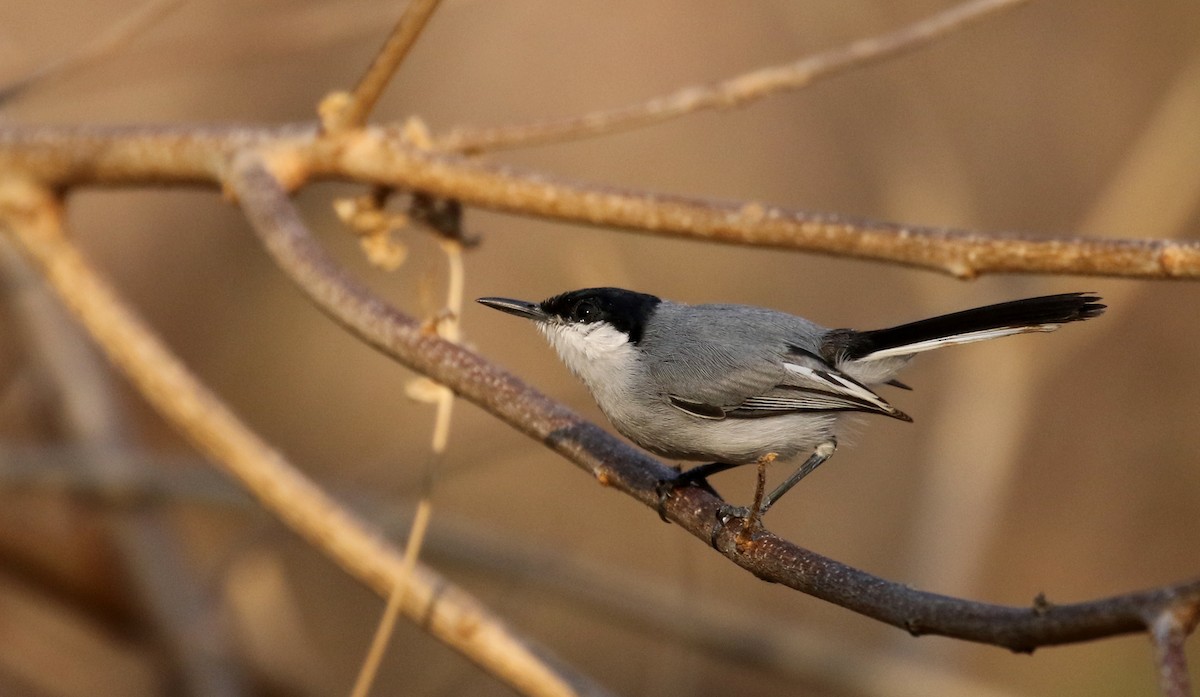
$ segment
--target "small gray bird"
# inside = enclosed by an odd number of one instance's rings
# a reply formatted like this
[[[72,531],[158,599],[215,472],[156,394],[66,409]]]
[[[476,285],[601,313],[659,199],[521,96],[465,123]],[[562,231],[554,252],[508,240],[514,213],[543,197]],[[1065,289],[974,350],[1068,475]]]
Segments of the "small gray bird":
[[[709,461],[660,484],[662,500],[676,487],[692,484],[708,489],[707,476],[734,467],[809,454],[798,470],[764,498],[761,480],[752,512],[752,524],[785,493],[832,455],[847,413],[871,413],[912,421],[871,388],[883,384],[909,389],[893,378],[915,354],[934,349],[1023,333],[1053,331],[1064,323],[1094,318],[1106,309],[1095,294],[1070,293],[1010,301],[877,330],[828,329],[801,317],[759,307],[727,304],[687,305],[647,294],[614,288],[592,288],[563,293],[538,303],[491,297],[478,299],[478,303],[534,321],[572,373],[581,379],[617,430],[645,449],[670,459]]]

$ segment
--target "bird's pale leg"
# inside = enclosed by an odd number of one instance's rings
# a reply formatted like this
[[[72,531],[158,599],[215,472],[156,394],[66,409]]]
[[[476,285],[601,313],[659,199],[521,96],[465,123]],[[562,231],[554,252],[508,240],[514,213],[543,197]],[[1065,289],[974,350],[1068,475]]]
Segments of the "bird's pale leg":
[[[748,516],[738,536],[738,543],[748,542],[761,525],[761,517],[770,504],[765,504],[764,497],[766,488],[767,472],[767,467],[777,459],[777,453],[768,453],[758,458],[756,462],[757,468],[757,478],[755,496]]]
[[[755,510],[759,516],[765,514],[777,500],[785,494],[802,479],[813,471],[832,456],[837,446],[836,440],[831,439],[820,444],[809,457],[791,476],[772,491],[762,502],[761,507],[757,506],[757,500]]]

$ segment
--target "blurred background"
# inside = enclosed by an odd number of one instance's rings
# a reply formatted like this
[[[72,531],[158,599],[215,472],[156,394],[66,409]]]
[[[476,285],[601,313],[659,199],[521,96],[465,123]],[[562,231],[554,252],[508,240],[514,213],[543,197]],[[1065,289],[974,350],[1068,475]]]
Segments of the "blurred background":
[[[925,271],[808,255],[661,239],[468,210],[466,226],[484,241],[467,256],[467,298],[493,294],[535,300],[572,288],[616,284],[687,302],[725,301],[767,305],[834,326],[873,328],[1020,296],[1078,290],[1099,291],[1111,307],[1105,317],[1052,334],[1020,337],[920,357],[902,379],[916,390],[888,396],[916,422],[868,419],[832,461],[772,511],[767,523],[783,537],[869,572],[931,591],[1010,605],[1084,600],[1195,577],[1200,530],[1199,284],[1001,275],[966,283]],[[1200,6],[1190,0],[1042,0],[976,25],[921,51],[734,111],[702,114],[595,140],[500,153],[488,159],[590,182],[936,226],[1133,238],[1196,237],[1200,205]],[[59,319],[34,281],[8,256],[0,306],[0,692],[13,695],[348,694],[383,603],[249,502],[202,461]],[[433,532],[425,558],[528,635],[616,692],[628,695],[1155,695],[1151,644],[1141,635],[1014,655],[1001,649],[906,633],[750,576],[645,508],[609,489],[465,402],[456,409],[451,448],[437,470]],[[427,464],[432,409],[404,396],[412,375],[353,339],[315,311],[267,260],[238,213],[211,190],[73,191],[69,216],[79,242],[176,352],[252,426],[344,501],[401,540]],[[600,109],[777,63],[898,27],[954,4],[946,1],[445,1],[376,112],[377,121],[419,116],[432,129],[511,123]],[[324,93],[353,85],[404,5],[357,0],[209,0],[183,4],[109,58],[45,83],[0,107],[6,124],[309,121]],[[0,84],[8,84],[67,54],[139,7],[131,0],[10,1],[0,5]],[[410,258],[393,274],[370,268],[330,204],[362,187],[318,184],[298,197],[309,221],[341,259],[399,308],[427,317],[443,303],[446,265],[438,244],[422,232],[404,234]],[[603,418],[531,327],[471,303],[462,320],[472,346],[583,413]],[[508,695],[507,689],[409,624],[401,622],[374,693]],[[730,471],[713,482],[734,503],[750,499],[753,472]]]

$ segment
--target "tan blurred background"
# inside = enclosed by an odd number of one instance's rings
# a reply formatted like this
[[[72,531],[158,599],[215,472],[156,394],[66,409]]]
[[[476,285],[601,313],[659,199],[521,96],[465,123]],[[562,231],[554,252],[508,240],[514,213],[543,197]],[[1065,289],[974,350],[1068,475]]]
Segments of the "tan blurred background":
[[[966,283],[926,272],[855,261],[668,240],[469,211],[466,224],[484,243],[467,257],[467,294],[537,299],[571,288],[617,284],[683,300],[765,304],[835,326],[874,327],[1024,295],[1094,289],[1110,300],[1108,315],[1049,336],[1022,337],[922,357],[903,378],[915,391],[894,398],[916,423],[872,419],[833,460],[770,513],[769,527],[795,542],[879,575],[929,590],[999,603],[1072,602],[1194,577],[1200,536],[1200,284],[1006,276]],[[491,159],[581,180],[930,225],[1126,237],[1195,237],[1200,207],[1200,6],[1189,0],[1058,2],[1039,0],[916,53],[733,112],[708,113],[593,141],[498,154]],[[437,483],[431,562],[563,659],[623,695],[868,694],[1154,695],[1152,649],[1143,635],[1038,651],[1033,657],[932,637],[920,639],[753,577],[470,405],[460,404]],[[404,397],[411,375],[346,335],[310,307],[267,261],[238,214],[212,191],[152,190],[75,192],[70,215],[80,242],[177,352],[248,421],[322,483],[400,536],[427,462],[431,409]],[[516,122],[616,105],[782,61],[908,23],[953,3],[915,0],[501,2],[446,0],[378,110],[379,120],[419,115],[432,129]],[[180,694],[179,662],[165,647],[119,539],[130,510],[92,489],[63,442],[62,398],[46,388],[43,350],[30,348],[18,309],[8,301],[0,315],[0,582],[0,692],[19,695]],[[185,445],[117,379],[135,456],[115,464],[139,486],[163,488],[150,513],[181,577],[194,583],[231,680],[245,694],[347,695],[382,607],[381,601],[209,476]],[[0,110],[11,123],[282,122],[310,119],[322,94],[353,84],[403,3],[209,0],[188,2],[111,58],[46,84]],[[138,6],[130,1],[11,2],[0,5],[0,85],[63,55]],[[440,304],[446,275],[437,244],[413,232],[408,263],[392,275],[369,268],[330,211],[330,199],[359,189],[324,184],[305,191],[299,201],[322,238],[383,295],[411,313],[427,314]],[[408,624],[400,626],[374,694],[508,694],[508,690]],[[472,304],[463,327],[476,348],[586,414],[602,417],[532,329]],[[758,660],[706,648],[645,618],[662,613],[685,620],[695,611],[764,636]],[[750,497],[751,472],[729,472],[713,481],[734,502]],[[597,580],[601,589],[589,600],[573,572]],[[660,600],[618,609],[634,590]],[[724,633],[702,625],[701,640]]]

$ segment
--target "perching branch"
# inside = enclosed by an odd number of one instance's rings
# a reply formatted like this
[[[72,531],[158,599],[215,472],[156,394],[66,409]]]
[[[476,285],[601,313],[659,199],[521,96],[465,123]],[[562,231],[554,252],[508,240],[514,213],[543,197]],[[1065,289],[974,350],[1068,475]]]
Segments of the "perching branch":
[[[619,440],[475,354],[422,330],[418,322],[388,306],[344,271],[316,244],[278,181],[259,158],[249,155],[239,158],[230,171],[229,186],[273,259],[320,309],[373,346],[407,366],[429,376],[575,463],[604,485],[622,491],[652,508],[658,505],[655,484],[675,471]],[[665,505],[668,518],[748,571],[765,580],[776,582],[919,635],[934,634],[1001,646],[1018,651],[1147,630],[1149,620],[1167,609],[1200,607],[1200,579],[1084,603],[1057,605],[1040,598],[1026,608],[979,603],[920,591],[870,575],[765,533],[746,545],[735,544],[740,527],[715,525],[720,500],[698,488],[677,491]]]
[[[434,378],[589,471],[598,481],[654,506],[656,481],[673,472],[482,359],[444,340],[375,297],[334,264],[313,241],[286,192],[317,180],[344,180],[390,187],[496,211],[670,236],[888,261],[965,277],[1006,272],[1104,275],[1143,278],[1200,278],[1200,241],[1052,239],[919,227],[790,210],[751,201],[734,204],[578,183],[423,150],[397,129],[360,129],[389,79],[437,4],[436,0],[413,0],[379,57],[351,95],[338,95],[322,104],[322,127],[303,123],[279,128],[0,128],[0,223],[4,223],[114,359],[155,405],[287,523],[380,593],[392,592],[404,577],[397,553],[291,469],[284,459],[245,427],[179,364],[114,296],[63,237],[56,194],[80,185],[177,184],[223,187],[234,194],[277,263],[332,317],[396,360]],[[1182,644],[1200,607],[1200,580],[1061,607],[1038,599],[1029,609],[989,605],[912,590],[810,552],[769,534],[741,542],[737,524],[727,529],[714,525],[719,501],[701,490],[685,490],[669,499],[667,517],[750,572],[917,634],[938,634],[1022,650],[1149,629],[1158,649],[1164,690],[1173,695],[1188,691]],[[926,44],[945,33],[1022,0],[972,0],[922,22],[785,66],[750,73],[712,87],[689,89],[639,105],[509,129],[452,133],[441,145],[473,151],[592,135],[647,124],[708,108],[731,107]],[[575,676],[547,665],[472,600],[419,565],[405,599],[405,614],[521,691],[539,695],[598,690]]]
[[[1200,240],[1045,238],[915,226],[792,210],[753,202],[729,204],[671,195],[568,182],[547,175],[474,162],[459,156],[433,153],[409,146],[395,131],[373,129],[321,136],[312,124],[295,124],[277,128],[221,127],[163,128],[0,127],[0,169],[56,189],[82,185],[189,184],[220,186],[227,166],[237,152],[253,148],[269,154],[288,189],[313,180],[348,180],[413,190],[487,209],[568,222],[612,227],[679,238],[803,251],[897,263],[969,278],[988,273],[1035,273],[1157,279],[1200,278]]]
[[[642,102],[580,115],[525,124],[487,128],[459,127],[433,142],[436,149],[469,153],[516,148],[589,137],[642,127],[706,109],[732,109],[783,91],[801,89],[823,79],[919,48],[1000,11],[1024,4],[1028,0],[972,0],[888,33],[860,40],[786,64],[752,71],[711,85],[689,87]]]
[[[25,254],[30,257],[108,356],[157,410],[279,518],[358,579],[386,597],[404,577],[401,555],[376,531],[347,512],[239,420],[216,396],[206,389],[104,283],[65,236],[58,202],[44,190],[12,179],[0,182],[0,220]],[[475,599],[418,562],[410,573],[402,607],[405,616],[426,627],[431,634],[524,694],[558,696],[605,693],[581,676],[560,665],[552,666],[544,659],[545,649],[531,647]]]

